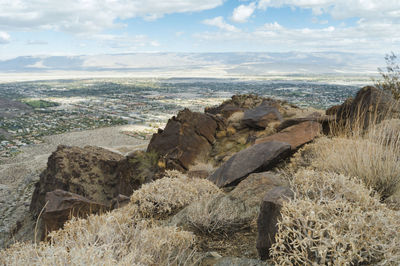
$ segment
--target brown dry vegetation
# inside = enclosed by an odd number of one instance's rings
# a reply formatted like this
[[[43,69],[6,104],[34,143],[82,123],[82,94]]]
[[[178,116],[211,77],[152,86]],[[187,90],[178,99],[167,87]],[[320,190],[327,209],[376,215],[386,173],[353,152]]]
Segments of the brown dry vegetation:
[[[130,204],[124,207],[102,215],[93,215],[85,219],[73,219],[65,224],[64,229],[51,233],[49,242],[44,242],[37,244],[17,244],[6,250],[0,251],[0,265],[6,265],[140,265],[180,265],[191,264],[195,261],[194,254],[195,235],[190,232],[183,231],[174,226],[163,226],[156,223],[153,218],[164,216],[177,210],[192,202],[216,193],[220,190],[207,180],[191,179],[175,172],[169,172],[166,177],[149,184],[144,185],[132,195]]]
[[[397,265],[400,260],[400,213],[389,209],[379,201],[372,191],[366,188],[360,180],[333,173],[308,170],[301,170],[294,176],[292,186],[296,194],[295,199],[284,204],[281,211],[282,217],[278,224],[278,233],[276,237],[277,242],[272,246],[272,253],[275,263],[289,265],[350,265],[364,263],[370,265]]]

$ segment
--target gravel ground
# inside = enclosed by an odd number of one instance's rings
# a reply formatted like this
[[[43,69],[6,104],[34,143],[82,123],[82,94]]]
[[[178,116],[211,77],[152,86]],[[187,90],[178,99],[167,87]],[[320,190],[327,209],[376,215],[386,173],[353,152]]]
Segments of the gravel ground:
[[[83,147],[89,145],[103,147],[124,154],[132,150],[143,149],[147,146],[148,141],[138,139],[119,133],[122,131],[134,130],[134,126],[115,126],[117,127],[102,128],[88,131],[74,132],[50,136],[44,138],[44,143],[23,148],[21,153],[13,158],[5,159],[0,161],[0,249],[9,242],[9,237],[16,227],[23,227],[28,215],[29,206],[34,188],[34,183],[39,180],[39,173],[45,169],[48,157],[60,144],[72,146],[78,146]],[[16,236],[17,240],[22,240],[32,238],[31,226],[25,230],[27,235],[23,235]]]

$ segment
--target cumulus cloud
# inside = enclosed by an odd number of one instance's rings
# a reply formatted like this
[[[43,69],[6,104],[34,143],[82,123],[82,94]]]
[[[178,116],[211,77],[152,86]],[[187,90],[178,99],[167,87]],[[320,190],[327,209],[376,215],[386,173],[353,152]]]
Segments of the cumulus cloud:
[[[214,26],[219,28],[222,30],[233,32],[237,32],[239,31],[236,27],[232,25],[227,23],[222,16],[218,16],[220,17],[217,17],[210,19],[203,20],[203,23],[207,25]]]
[[[4,44],[9,42],[10,40],[10,35],[8,33],[0,31],[0,44]]]
[[[214,8],[222,4],[224,0],[187,0],[183,1],[171,0],[96,0],[71,0],[67,1],[63,0],[0,0],[0,29],[7,30],[19,30],[48,29],[76,33],[101,32],[99,31],[125,25],[114,22],[118,19],[125,19],[137,17],[153,20],[161,17],[166,14],[176,13],[193,12],[205,10]]]
[[[241,23],[247,22],[247,21],[254,12],[256,8],[256,4],[254,3],[252,3],[248,5],[241,5],[235,8],[232,15],[232,20],[236,22]]]

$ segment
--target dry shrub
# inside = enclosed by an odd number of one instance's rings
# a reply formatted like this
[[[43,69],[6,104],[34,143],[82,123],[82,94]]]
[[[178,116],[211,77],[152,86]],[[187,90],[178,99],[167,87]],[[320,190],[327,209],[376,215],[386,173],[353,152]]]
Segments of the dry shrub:
[[[400,151],[400,142],[392,141],[390,145],[386,139],[384,144],[383,142],[389,131],[383,134],[381,130],[375,130],[364,137],[352,138],[320,138],[313,143],[305,147],[294,156],[289,168],[291,173],[295,172],[302,167],[308,167],[312,169],[323,171],[330,171],[348,176],[357,177],[362,180],[365,184],[381,194],[382,198],[386,198],[400,190],[400,165],[399,161]]]
[[[54,233],[52,241],[48,243],[32,244],[17,244],[8,249],[0,252],[0,264],[5,265],[166,265],[189,264],[193,256],[192,248],[195,240],[194,236],[191,232],[178,231],[176,227],[164,227],[152,225],[148,222],[142,221],[134,225],[132,219],[129,224],[121,224],[111,214],[100,216],[92,216],[87,220],[76,220],[70,221],[64,230]]]
[[[138,190],[133,193],[131,197],[131,203],[137,206],[137,210],[141,217],[158,217],[170,214],[194,201],[198,200],[204,197],[208,197],[220,191],[213,183],[205,179],[189,178],[177,171],[170,171],[166,173],[169,177],[160,179],[144,185]]]
[[[144,185],[132,195],[130,203],[125,207],[100,215],[92,215],[85,219],[73,219],[67,222],[62,230],[53,232],[49,235],[51,239],[48,243],[30,244],[17,244],[6,250],[0,251],[0,265],[120,265],[179,265],[192,263],[194,252],[193,247],[195,240],[193,233],[178,230],[175,226],[162,226],[152,223],[149,218],[166,215],[192,202],[219,192],[219,189],[207,180],[191,179],[177,172],[167,172],[167,176],[152,183]]]
[[[189,227],[189,229],[205,234],[220,235],[224,235],[241,230],[248,227],[252,220],[256,218],[257,210],[248,206],[243,200],[223,194],[217,194],[210,198],[203,198],[202,200],[192,203],[177,216],[182,226],[182,223]]]
[[[317,172],[309,170],[301,170],[294,177],[292,186],[296,194],[295,199],[284,204],[281,210],[282,217],[278,224],[278,232],[276,236],[276,242],[271,249],[271,254],[276,264],[299,265],[309,264],[318,265],[354,265],[364,264],[397,265],[400,261],[400,213],[391,210],[379,202],[379,198],[371,195],[372,191],[367,189],[358,179],[352,179],[342,175],[324,172]]]

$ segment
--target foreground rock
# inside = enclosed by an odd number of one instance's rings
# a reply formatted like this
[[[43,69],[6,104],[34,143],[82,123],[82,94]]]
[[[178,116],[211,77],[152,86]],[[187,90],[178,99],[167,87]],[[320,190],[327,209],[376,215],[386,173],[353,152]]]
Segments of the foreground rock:
[[[45,210],[43,214],[43,219],[46,233],[62,228],[66,221],[73,217],[80,217],[84,218],[91,214],[100,212],[105,211],[108,209],[105,205],[99,204],[86,198],[76,194],[62,190],[58,189],[51,192],[46,193],[46,205]]]
[[[322,130],[322,126],[320,123],[312,121],[306,121],[308,122],[303,122],[293,126],[286,128],[278,133],[272,135],[267,137],[261,138],[256,140],[255,144],[257,144],[272,141],[276,141],[285,142],[290,144],[292,149],[295,150],[301,146],[311,141],[315,138],[320,135]]]
[[[375,123],[399,113],[399,106],[392,96],[372,86],[367,86],[359,90],[355,98],[346,100],[336,111],[336,117],[339,124],[345,126],[352,128],[358,127],[361,129],[366,129],[371,122]]]
[[[277,164],[281,160],[290,155],[291,147],[288,143],[273,141],[262,143],[250,147],[235,154],[212,174],[208,179],[219,187],[234,185],[238,183],[250,174],[256,172],[261,172],[269,170]]]
[[[54,153],[49,157],[46,170],[40,174],[40,180],[36,185],[33,195],[30,207],[30,211],[36,216],[40,213],[45,204],[46,193],[59,189],[77,194],[97,203],[102,205],[109,206],[113,198],[119,194],[121,194],[118,188],[125,186],[120,184],[121,181],[119,177],[118,170],[119,164],[124,160],[124,156],[102,148],[89,146],[84,148],[63,146],[61,144]]]
[[[294,196],[293,192],[287,187],[275,187],[266,194],[261,203],[260,212],[257,222],[258,229],[257,244],[257,248],[260,258],[263,260],[270,259],[269,250],[275,241],[275,236],[278,230],[277,226],[277,222],[280,216],[280,210],[282,206],[284,201]]]
[[[198,161],[204,160],[208,155],[215,140],[215,134],[218,127],[224,125],[221,123],[217,123],[218,120],[214,119],[210,115],[193,112],[185,108],[182,112],[181,110],[176,117],[172,117],[168,122],[164,130],[160,129],[158,133],[154,134],[147,149],[148,152],[155,152],[165,160],[167,168],[180,170],[184,171],[189,169],[189,166]]]

